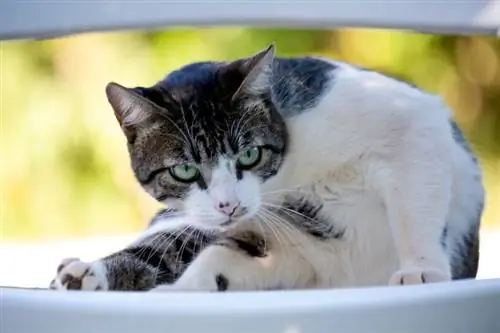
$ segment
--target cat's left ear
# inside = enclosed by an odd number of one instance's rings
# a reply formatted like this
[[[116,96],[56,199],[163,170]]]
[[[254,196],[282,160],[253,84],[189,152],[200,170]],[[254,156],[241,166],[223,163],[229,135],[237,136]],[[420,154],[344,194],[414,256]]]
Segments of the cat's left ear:
[[[127,88],[117,83],[111,82],[106,87],[106,93],[108,100],[114,111],[115,116],[126,136],[129,142],[133,142],[135,138],[137,130],[149,119],[155,114],[155,109],[159,109],[152,102],[142,96],[136,91],[133,89]]]
[[[153,110],[157,107],[151,102],[139,94],[135,89],[127,88],[115,82],[110,82],[105,89],[108,100],[114,111],[116,118],[122,127],[131,127],[139,125],[149,118],[154,114]]]
[[[233,100],[243,94],[254,95],[259,95],[270,90],[273,71],[273,64],[275,56],[275,45],[272,44],[264,50],[244,60],[240,68],[243,72],[245,76],[242,82],[236,92],[233,96]]]

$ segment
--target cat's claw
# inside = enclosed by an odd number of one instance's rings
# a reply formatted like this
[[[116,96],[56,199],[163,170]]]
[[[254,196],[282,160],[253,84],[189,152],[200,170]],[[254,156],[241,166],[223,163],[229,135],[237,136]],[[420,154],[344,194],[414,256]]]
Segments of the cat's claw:
[[[99,262],[87,263],[89,262],[84,262],[76,258],[68,258],[63,260],[57,269],[57,276],[50,284],[49,289],[64,291],[67,290],[75,290],[90,291],[107,290],[108,286],[105,271]]]
[[[439,282],[444,282],[451,281],[451,277],[447,274],[439,270],[431,268],[427,269],[415,267],[416,268],[412,268],[402,269],[393,274],[389,282],[389,285],[404,285],[423,284]]]

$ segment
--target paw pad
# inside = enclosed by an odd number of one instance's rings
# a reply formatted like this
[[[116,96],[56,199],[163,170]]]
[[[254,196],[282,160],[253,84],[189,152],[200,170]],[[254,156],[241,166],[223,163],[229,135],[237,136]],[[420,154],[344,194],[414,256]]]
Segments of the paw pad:
[[[445,282],[451,280],[450,276],[436,269],[429,269],[419,268],[415,268],[403,269],[398,271],[394,273],[389,282],[389,285],[404,285],[425,284],[439,282]]]
[[[57,276],[50,284],[50,289],[59,290],[76,290],[95,291],[107,289],[107,283],[105,274],[98,274],[96,267],[91,263],[84,262],[76,258],[68,258],[63,260],[57,269]]]

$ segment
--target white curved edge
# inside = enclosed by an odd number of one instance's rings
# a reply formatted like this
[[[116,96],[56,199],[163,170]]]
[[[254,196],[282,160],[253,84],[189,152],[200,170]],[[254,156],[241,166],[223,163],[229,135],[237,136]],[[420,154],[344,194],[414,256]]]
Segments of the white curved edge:
[[[485,280],[471,280],[415,286],[395,287],[383,287],[336,290],[210,293],[183,293],[93,292],[57,292],[45,290],[1,289],[1,333],[89,333],[111,332],[130,333],[149,332],[204,333],[270,333],[280,332],[284,333],[303,332],[311,333],[334,332],[396,332],[457,333],[464,332],[485,333],[500,332],[500,279]]]
[[[349,27],[391,28],[416,30],[434,33],[473,34],[496,34],[500,26],[500,0],[342,0],[180,0],[149,0],[145,1],[117,0],[1,0],[0,5],[0,40],[30,38],[48,38],[82,32],[131,29],[147,29],[177,26],[205,26],[238,25],[276,27],[314,27],[318,28]]]

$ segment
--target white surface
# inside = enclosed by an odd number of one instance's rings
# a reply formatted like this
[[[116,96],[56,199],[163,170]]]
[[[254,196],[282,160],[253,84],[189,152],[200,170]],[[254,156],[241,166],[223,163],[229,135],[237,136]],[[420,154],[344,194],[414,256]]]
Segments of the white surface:
[[[123,0],[0,0],[0,39],[43,37],[47,37],[87,31],[148,28],[158,28],[170,26],[230,25],[328,27],[354,26],[359,27],[380,27],[410,29],[449,33],[470,33],[495,34],[500,26],[500,0],[308,0],[147,0],[141,1]]]
[[[500,280],[489,280],[467,281],[404,287],[387,287],[364,289],[242,293],[166,293],[162,294],[130,293],[97,293],[12,290],[7,289],[1,290],[1,333],[7,333],[119,333],[167,332],[180,333],[261,333],[274,332],[291,333],[392,332],[411,333],[416,332],[435,333],[489,333],[500,332]]]

